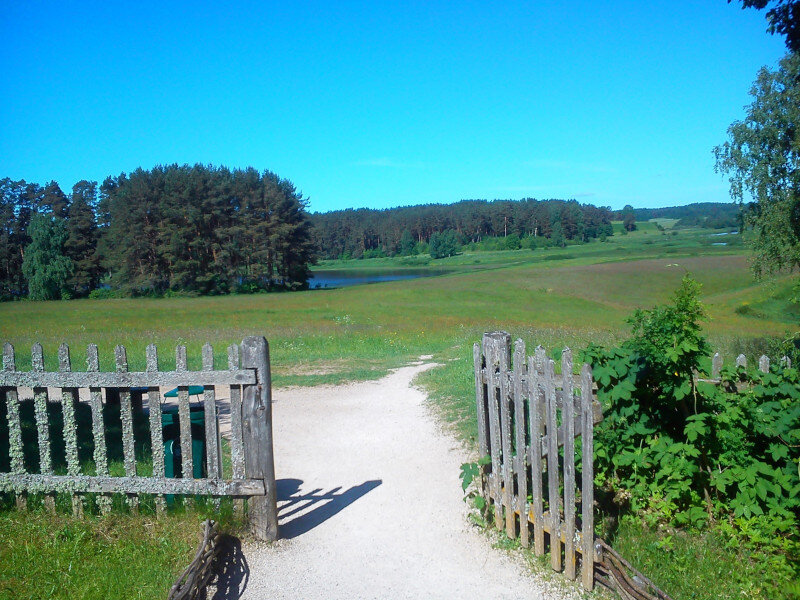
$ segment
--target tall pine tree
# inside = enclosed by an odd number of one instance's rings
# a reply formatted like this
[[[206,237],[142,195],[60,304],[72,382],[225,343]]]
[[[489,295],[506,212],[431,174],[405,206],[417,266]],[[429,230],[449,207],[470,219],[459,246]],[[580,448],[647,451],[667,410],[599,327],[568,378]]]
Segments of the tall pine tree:
[[[97,287],[99,279],[99,263],[97,253],[98,230],[95,217],[97,183],[84,180],[74,184],[68,210],[68,217],[66,222],[67,236],[64,247],[66,256],[70,259],[73,265],[72,274],[68,281],[72,295],[77,297],[86,296]]]

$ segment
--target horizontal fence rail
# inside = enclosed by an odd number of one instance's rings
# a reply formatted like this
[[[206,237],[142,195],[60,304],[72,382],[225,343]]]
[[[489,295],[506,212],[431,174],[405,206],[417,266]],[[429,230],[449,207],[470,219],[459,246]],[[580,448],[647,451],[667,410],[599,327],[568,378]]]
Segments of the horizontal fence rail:
[[[89,499],[84,494],[94,494],[98,510],[103,514],[111,510],[112,494],[125,494],[130,511],[137,512],[141,493],[154,496],[157,514],[165,510],[169,497],[180,494],[189,505],[193,496],[235,497],[234,507],[241,512],[246,498],[248,516],[257,539],[275,540],[278,533],[271,416],[271,382],[268,345],[264,337],[250,337],[227,348],[227,369],[215,370],[213,348],[207,344],[202,349],[202,371],[188,371],[185,346],[176,347],[175,371],[159,371],[157,347],[147,346],[145,372],[129,372],[126,347],[115,347],[115,372],[100,372],[97,345],[87,346],[86,371],[72,371],[69,347],[65,344],[58,349],[58,372],[45,372],[42,346],[36,343],[31,350],[31,371],[16,371],[15,349],[7,342],[3,347],[3,367],[0,373],[0,394],[8,435],[8,457],[0,457],[0,466],[7,462],[7,471],[0,470],[0,492],[14,493],[18,507],[25,509],[29,494],[42,494],[45,507],[53,512],[57,493],[70,495],[73,513],[80,517]],[[230,407],[230,432],[227,445],[223,446],[220,430],[217,390],[220,386],[228,392]],[[125,476],[110,476],[109,465],[111,455],[120,457]],[[64,473],[55,473],[53,447],[63,448]],[[177,388],[177,403],[168,403],[161,388]],[[229,459],[231,476],[223,477],[223,459]],[[21,389],[30,388],[33,400],[22,400]],[[190,392],[203,398],[200,403],[190,404]],[[35,428],[35,444],[23,433]],[[163,419],[166,410],[175,415],[172,419]],[[192,416],[202,410],[202,422]],[[34,445],[39,459],[29,449]],[[206,449],[199,453],[196,442]],[[92,447],[90,460],[85,448]]]
[[[511,336],[504,331],[484,334],[481,344],[474,345],[475,384],[480,453],[491,458],[482,475],[482,493],[493,508],[495,526],[511,538],[519,537],[521,545],[529,547],[532,533],[535,554],[542,555],[549,548],[552,568],[572,579],[577,578],[579,554],[582,586],[588,590],[593,589],[595,549],[593,509],[594,497],[592,459],[576,461],[577,450],[584,457],[593,457],[593,426],[602,419],[602,409],[594,399],[591,368],[584,364],[578,375],[574,375],[572,352],[567,348],[561,355],[561,377],[555,375],[555,362],[547,357],[541,345],[530,358],[521,339],[515,342],[512,365]]]

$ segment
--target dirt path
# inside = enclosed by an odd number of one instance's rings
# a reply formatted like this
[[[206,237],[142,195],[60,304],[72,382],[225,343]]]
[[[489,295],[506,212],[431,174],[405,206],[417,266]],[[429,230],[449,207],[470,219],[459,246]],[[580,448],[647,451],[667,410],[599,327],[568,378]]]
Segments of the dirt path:
[[[458,473],[465,456],[455,439],[443,434],[425,405],[425,394],[409,385],[415,375],[431,365],[418,364],[400,369],[379,381],[338,386],[277,390],[274,397],[274,432],[281,540],[272,546],[247,546],[243,548],[250,572],[243,599],[471,598],[489,599],[560,598],[571,597],[556,585],[538,580],[503,552],[491,548],[489,541],[466,522]]]

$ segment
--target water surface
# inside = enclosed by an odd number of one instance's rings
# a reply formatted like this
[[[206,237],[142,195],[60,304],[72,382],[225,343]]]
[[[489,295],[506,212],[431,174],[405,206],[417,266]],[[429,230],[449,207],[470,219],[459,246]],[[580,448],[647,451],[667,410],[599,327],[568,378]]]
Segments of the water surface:
[[[363,269],[345,269],[312,271],[309,281],[309,289],[315,289],[346,287],[350,286],[391,281],[405,280],[442,275],[450,271],[443,269],[411,269],[381,269],[377,270]]]

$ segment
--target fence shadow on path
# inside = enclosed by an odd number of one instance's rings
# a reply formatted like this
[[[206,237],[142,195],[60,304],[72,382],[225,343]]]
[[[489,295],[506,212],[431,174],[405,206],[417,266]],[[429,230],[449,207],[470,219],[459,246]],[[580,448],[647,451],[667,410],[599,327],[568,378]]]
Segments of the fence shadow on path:
[[[280,479],[276,482],[278,502],[284,502],[279,509],[279,534],[281,538],[288,539],[295,538],[307,532],[340,512],[345,508],[377,487],[382,484],[382,480],[370,480],[343,491],[341,486],[324,492],[320,487],[309,492],[304,492],[300,489],[304,481],[296,479]]]
[[[215,592],[210,600],[238,600],[244,592],[249,581],[250,571],[249,566],[241,548],[241,543],[238,538],[228,535],[223,535],[220,540],[220,552],[216,559],[214,567],[216,575],[214,582]]]

